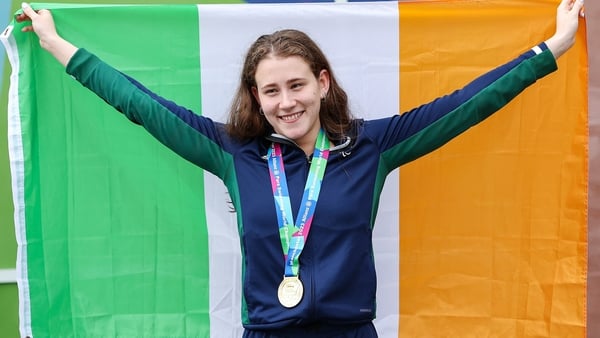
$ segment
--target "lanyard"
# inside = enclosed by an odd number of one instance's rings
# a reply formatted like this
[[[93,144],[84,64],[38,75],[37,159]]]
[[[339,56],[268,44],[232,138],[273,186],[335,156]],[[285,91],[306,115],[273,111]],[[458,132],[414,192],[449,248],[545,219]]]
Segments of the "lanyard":
[[[293,222],[290,201],[281,148],[278,143],[273,142],[268,153],[268,162],[279,227],[279,234],[283,250],[285,265],[285,276],[298,276],[299,264],[299,257],[303,249],[309,233],[319,194],[329,154],[329,141],[321,128],[316,141],[315,148],[299,211],[295,223]]]

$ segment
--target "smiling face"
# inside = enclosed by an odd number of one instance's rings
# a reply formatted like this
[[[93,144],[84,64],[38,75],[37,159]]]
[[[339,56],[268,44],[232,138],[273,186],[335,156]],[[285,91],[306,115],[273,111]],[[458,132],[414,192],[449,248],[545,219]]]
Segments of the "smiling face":
[[[309,155],[313,152],[316,139],[321,126],[319,117],[321,98],[325,96],[329,87],[329,73],[323,69],[316,78],[309,66],[302,58],[297,56],[279,57],[270,55],[262,60],[257,66],[255,76],[256,87],[252,87],[252,92],[262,109],[266,119],[276,132],[294,141]]]

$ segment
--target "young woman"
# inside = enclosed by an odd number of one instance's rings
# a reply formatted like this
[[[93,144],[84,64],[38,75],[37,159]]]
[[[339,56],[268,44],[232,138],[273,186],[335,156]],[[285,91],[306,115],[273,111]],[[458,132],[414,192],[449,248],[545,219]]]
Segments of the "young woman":
[[[31,20],[32,24],[22,30],[37,33],[42,47],[52,54],[76,79],[178,154],[222,179],[228,189],[237,213],[243,256],[243,315],[244,337],[377,337],[374,326],[376,279],[371,237],[380,194],[387,174],[399,166],[434,150],[498,110],[536,80],[556,70],[556,60],[573,45],[584,1],[562,0],[557,11],[556,32],[552,37],[513,60],[479,77],[462,89],[401,115],[392,112],[389,118],[367,121],[351,117],[345,92],[339,85],[324,54],[306,34],[296,30],[283,30],[259,37],[250,48],[245,59],[238,90],[233,101],[228,122],[224,124],[200,116],[151,92],[141,84],[104,63],[88,51],[76,47],[57,34],[51,13],[43,9],[36,12],[25,3],[18,21]]]

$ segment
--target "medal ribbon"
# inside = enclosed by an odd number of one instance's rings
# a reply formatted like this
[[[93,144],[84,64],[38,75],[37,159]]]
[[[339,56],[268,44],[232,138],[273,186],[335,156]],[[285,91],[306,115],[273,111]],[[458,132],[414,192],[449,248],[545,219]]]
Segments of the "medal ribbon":
[[[324,131],[321,129],[318,135],[302,199],[295,223],[292,218],[291,205],[280,144],[273,142],[268,153],[268,162],[279,227],[279,234],[284,256],[286,277],[298,276],[299,264],[299,257],[303,249],[309,233],[319,194],[329,154],[329,142]]]

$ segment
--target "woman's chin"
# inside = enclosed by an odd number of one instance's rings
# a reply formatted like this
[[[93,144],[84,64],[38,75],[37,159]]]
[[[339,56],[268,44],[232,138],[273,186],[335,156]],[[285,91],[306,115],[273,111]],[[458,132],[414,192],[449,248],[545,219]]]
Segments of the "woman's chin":
[[[296,140],[301,138],[307,133],[301,131],[294,128],[279,128],[279,130],[276,130],[277,133],[291,140]]]

